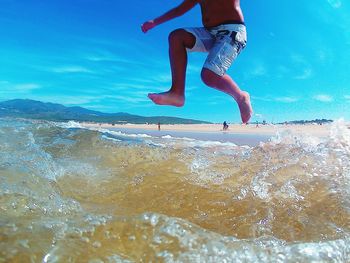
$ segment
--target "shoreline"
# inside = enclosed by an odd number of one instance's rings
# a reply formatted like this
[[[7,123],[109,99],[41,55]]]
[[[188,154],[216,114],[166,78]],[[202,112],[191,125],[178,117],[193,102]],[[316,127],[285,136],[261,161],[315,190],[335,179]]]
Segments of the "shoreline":
[[[257,124],[240,125],[242,124],[230,124],[228,130],[224,131],[222,125],[223,124],[160,124],[160,131],[167,132],[177,131],[180,132],[209,133],[219,133],[243,135],[258,135],[271,136],[276,135],[277,132],[282,132],[288,130],[294,134],[301,135],[301,134],[322,137],[328,136],[330,132],[331,124],[317,125],[308,124],[304,125],[279,125],[269,125],[271,124],[255,126]],[[124,124],[116,124],[114,125],[106,123],[93,123],[81,122],[80,125],[87,128],[126,129],[144,130],[153,131],[158,131],[158,124],[132,124],[128,123]]]

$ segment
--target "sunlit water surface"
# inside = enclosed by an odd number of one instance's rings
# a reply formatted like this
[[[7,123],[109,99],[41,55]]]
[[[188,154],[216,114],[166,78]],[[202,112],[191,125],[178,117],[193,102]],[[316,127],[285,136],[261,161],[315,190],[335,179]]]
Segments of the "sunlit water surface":
[[[334,124],[327,139],[294,135],[287,131],[276,134],[271,140],[252,147],[225,143],[176,138],[126,134],[114,131],[74,128],[74,123],[62,124],[32,121],[1,119],[0,127],[0,262],[350,262],[350,130],[340,121]]]

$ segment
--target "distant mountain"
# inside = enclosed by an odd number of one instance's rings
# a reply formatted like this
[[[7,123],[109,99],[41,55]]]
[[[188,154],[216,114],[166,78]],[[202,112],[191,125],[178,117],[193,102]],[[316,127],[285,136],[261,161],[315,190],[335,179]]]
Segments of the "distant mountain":
[[[60,104],[50,103],[46,103],[38,101],[25,99],[17,99],[1,102],[0,103],[0,117],[15,117],[35,119],[40,119],[54,121],[70,121],[68,120],[80,121],[104,123],[133,123],[137,124],[148,123],[152,124],[159,122],[163,124],[189,124],[210,123],[203,121],[190,119],[186,119],[174,117],[160,116],[149,117],[134,115],[122,112],[116,113],[104,113],[102,112],[89,110],[81,107],[66,107]]]
[[[313,120],[298,120],[290,121],[282,123],[280,124],[317,124],[321,125],[323,124],[332,123],[333,121],[334,120],[324,119],[317,119]]]

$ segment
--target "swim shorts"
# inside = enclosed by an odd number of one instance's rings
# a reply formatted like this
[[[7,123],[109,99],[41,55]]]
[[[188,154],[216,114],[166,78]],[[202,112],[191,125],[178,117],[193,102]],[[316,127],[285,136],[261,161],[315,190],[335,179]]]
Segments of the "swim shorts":
[[[184,28],[187,32],[191,33],[195,36],[196,40],[195,44],[192,49],[186,49],[191,52],[209,52],[208,56],[203,66],[203,67],[212,71],[218,75],[223,76],[236,58],[246,45],[247,39],[246,26],[242,23],[235,23],[233,24],[223,24],[218,26],[206,28],[202,27],[196,28]]]

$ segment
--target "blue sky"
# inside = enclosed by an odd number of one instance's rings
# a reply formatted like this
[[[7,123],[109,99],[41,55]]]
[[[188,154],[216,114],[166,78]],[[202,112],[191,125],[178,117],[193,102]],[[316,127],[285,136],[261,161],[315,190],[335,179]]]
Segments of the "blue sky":
[[[167,91],[171,82],[167,42],[168,33],[179,27],[201,26],[200,10],[198,6],[182,17],[162,25],[143,35],[139,26],[145,21],[158,16],[181,2],[173,0],[166,1],[156,0],[143,1],[99,0],[0,0],[0,100],[23,98],[59,103],[69,106],[79,105],[90,109],[108,112],[125,112],[147,116],[164,115],[198,119],[216,122],[241,122],[238,109],[232,98],[202,84],[200,78],[200,71],[206,55],[202,53],[189,55],[185,106],[181,108],[154,105],[147,97],[147,93]],[[340,118],[350,119],[350,0],[312,0],[278,1],[274,0],[256,1],[241,0],[248,32],[248,45],[228,72],[242,88],[250,93],[255,113],[251,121],[264,120],[276,122],[287,120],[325,118],[335,119]]]

